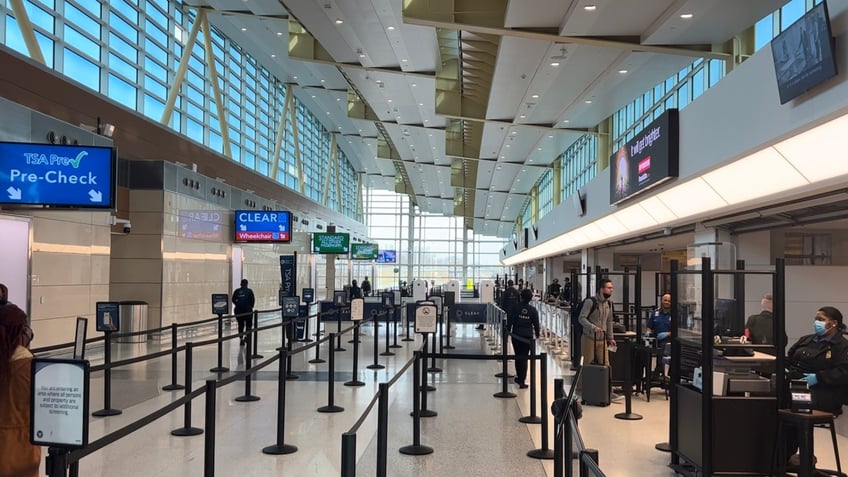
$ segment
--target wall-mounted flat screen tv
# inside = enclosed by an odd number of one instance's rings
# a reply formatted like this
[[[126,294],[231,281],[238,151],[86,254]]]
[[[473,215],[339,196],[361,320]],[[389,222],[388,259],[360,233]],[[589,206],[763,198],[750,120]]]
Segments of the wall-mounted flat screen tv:
[[[291,213],[287,211],[272,211],[238,210],[234,213],[235,223],[235,242],[278,242],[287,243],[291,241]]]
[[[653,121],[632,139],[618,149],[610,158],[610,203],[615,204],[631,198],[673,178],[678,176],[679,158],[679,117],[677,109],[668,109]]]
[[[353,260],[373,260],[377,259],[378,253],[378,244],[352,243],[350,250],[350,258]]]
[[[11,204],[113,209],[116,178],[116,150],[110,147],[0,142],[0,204]]]
[[[312,248],[312,252],[318,254],[342,254],[347,255],[350,251],[350,235],[347,233],[313,233]]]
[[[771,48],[781,105],[837,75],[837,67],[827,5],[824,0],[774,38],[771,43]]]
[[[376,263],[397,263],[397,254],[396,250],[378,250],[377,255]]]

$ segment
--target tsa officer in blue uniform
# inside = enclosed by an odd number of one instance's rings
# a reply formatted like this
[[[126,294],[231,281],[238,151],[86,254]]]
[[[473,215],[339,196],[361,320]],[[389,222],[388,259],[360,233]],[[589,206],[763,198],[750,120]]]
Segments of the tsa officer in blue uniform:
[[[654,311],[649,318],[646,325],[646,336],[652,336],[656,337],[658,348],[662,348],[670,339],[671,335],[671,294],[664,294],[661,298],[661,307]],[[662,365],[662,361],[658,359],[655,369],[655,373],[659,373]]]

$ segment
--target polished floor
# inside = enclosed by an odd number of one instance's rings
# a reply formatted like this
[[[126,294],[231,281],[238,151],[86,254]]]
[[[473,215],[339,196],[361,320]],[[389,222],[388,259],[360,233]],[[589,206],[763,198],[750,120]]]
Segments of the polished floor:
[[[244,381],[238,381],[218,389],[215,417],[215,474],[229,476],[336,476],[341,474],[341,435],[351,429],[374,398],[379,383],[391,380],[421,346],[420,336],[413,342],[400,340],[394,356],[377,356],[384,369],[372,370],[365,367],[374,362],[372,324],[363,325],[357,378],[365,384],[356,388],[342,385],[353,378],[351,334],[344,336],[341,344],[347,351],[336,353],[334,404],[345,408],[341,413],[320,413],[315,410],[328,404],[327,365],[307,363],[316,356],[314,348],[293,357],[292,372],[300,378],[287,381],[284,443],[298,447],[296,452],[285,455],[267,455],[261,449],[278,443],[277,382],[278,361],[259,371],[250,392],[261,399],[242,403],[235,399],[246,394]],[[510,383],[508,388],[516,398],[493,398],[501,389],[499,361],[449,359],[436,361],[443,371],[429,375],[437,391],[428,393],[428,407],[439,415],[422,419],[420,444],[434,448],[432,454],[420,456],[403,455],[398,449],[413,443],[411,366],[389,390],[387,476],[553,476],[553,461],[526,457],[527,450],[542,448],[541,425],[518,423],[520,417],[530,415],[530,391]],[[614,415],[624,411],[624,403],[603,407],[586,407],[579,425],[586,446],[599,450],[600,465],[607,476],[672,476],[668,454],[656,451],[654,445],[668,440],[668,403],[657,389],[648,403],[643,395],[633,396],[632,411],[644,417],[640,420],[619,420]],[[80,476],[204,476],[204,435],[177,437],[170,432],[185,425],[182,408],[79,461]],[[180,398],[185,391],[162,391],[161,387],[171,382],[170,359],[166,357],[117,369],[112,374],[112,407],[123,410],[121,415],[90,420],[90,443]],[[377,406],[373,407],[356,432],[356,475],[375,475],[377,462]],[[458,325],[453,340],[456,354],[489,355],[493,353],[485,335],[470,325]],[[197,389],[216,376],[208,371],[218,363],[215,345],[194,348],[192,387]],[[113,360],[168,348],[170,343],[115,344]],[[281,343],[279,328],[261,332],[257,350],[266,358],[255,360],[254,365],[270,358]],[[234,370],[245,369],[245,352],[234,339],[223,345],[223,364]],[[829,435],[816,433],[820,466],[834,468]],[[90,410],[103,408],[103,373],[93,374]],[[549,384],[556,377],[570,378],[568,367],[554,356],[547,356]],[[204,397],[192,402],[191,426],[204,428]],[[385,352],[385,325],[378,328],[379,353]],[[213,337],[202,332],[179,337],[197,342]],[[184,383],[184,360],[179,359],[178,382]],[[321,345],[320,356],[327,360],[329,346]],[[102,362],[102,352],[91,356],[92,364]],[[848,450],[848,439],[840,437],[840,447]],[[551,425],[548,446],[552,446],[553,430]],[[553,386],[548,386],[549,402],[553,395]],[[335,323],[327,324],[327,331],[335,330]],[[235,333],[235,322],[225,333]],[[549,351],[542,344],[538,352]]]

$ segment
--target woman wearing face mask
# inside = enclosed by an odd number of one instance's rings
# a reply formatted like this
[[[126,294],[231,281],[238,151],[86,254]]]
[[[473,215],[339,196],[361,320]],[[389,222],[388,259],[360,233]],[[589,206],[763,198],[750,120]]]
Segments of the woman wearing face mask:
[[[0,305],[0,476],[28,477],[38,475],[40,456],[40,447],[32,445],[29,440],[30,406],[30,387],[32,354],[27,349],[33,337],[32,331],[27,324],[26,314],[13,304]]]
[[[826,306],[819,309],[811,325],[814,333],[800,338],[787,352],[787,362],[791,377],[803,377],[806,381],[811,393],[813,408],[839,415],[842,411],[843,402],[848,398],[848,339],[844,336],[845,326],[841,312],[834,307]],[[787,432],[789,438],[787,455],[793,455],[797,450],[797,437],[795,432]]]

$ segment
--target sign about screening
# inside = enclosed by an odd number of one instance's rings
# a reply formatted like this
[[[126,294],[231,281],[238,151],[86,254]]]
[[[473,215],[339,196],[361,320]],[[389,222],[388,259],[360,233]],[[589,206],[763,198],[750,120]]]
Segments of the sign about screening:
[[[80,208],[112,208],[114,204],[116,154],[114,148],[107,147],[0,142],[0,204],[15,204],[61,206]]]
[[[31,391],[32,395],[32,411],[30,424],[31,442],[37,445],[65,447],[83,447],[88,444],[89,378],[89,362],[81,360],[35,358],[32,363]]]

